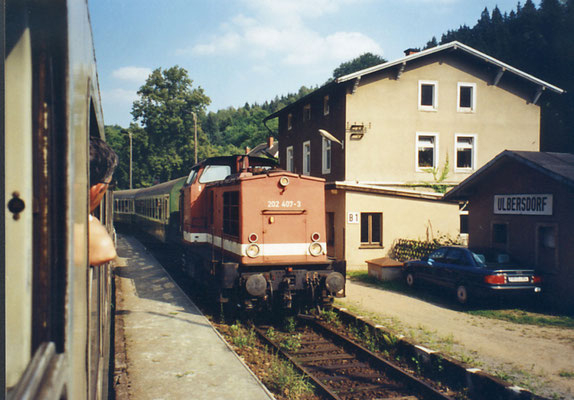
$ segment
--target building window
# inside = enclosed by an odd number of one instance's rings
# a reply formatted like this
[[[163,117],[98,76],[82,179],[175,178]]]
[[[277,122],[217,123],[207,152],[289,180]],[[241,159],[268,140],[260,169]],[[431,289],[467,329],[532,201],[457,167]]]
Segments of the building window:
[[[458,82],[458,92],[457,111],[462,112],[474,112],[476,105],[476,83],[468,83]]]
[[[428,168],[435,168],[438,164],[437,160],[438,148],[438,135],[431,133],[417,133],[416,158],[416,169],[420,171],[424,170]]]
[[[492,223],[492,242],[494,246],[501,246],[506,247],[508,240],[508,223]]]
[[[287,116],[287,129],[290,130],[292,129],[292,115],[290,112]]]
[[[463,135],[455,134],[455,169],[461,171],[466,171],[473,170],[475,167],[476,139],[476,135]]]
[[[293,172],[294,170],[293,148],[293,146],[288,146],[286,150],[286,167],[287,171]]]
[[[330,110],[329,105],[329,97],[330,96],[326,95],[323,100],[323,114],[326,115],[324,116],[329,115]]]
[[[382,246],[382,213],[361,213],[361,246],[374,246],[378,247]]]
[[[438,82],[434,81],[419,81],[419,110],[434,111],[438,109]]]
[[[310,175],[311,152],[310,147],[310,141],[307,141],[303,143],[303,166],[302,164],[303,170],[303,174],[308,175]]]
[[[326,174],[330,173],[331,169],[331,141],[326,139],[327,138],[322,138],[322,174]]]
[[[311,106],[312,105],[308,104],[304,106],[303,111],[303,120],[305,121],[309,121],[311,118]]]

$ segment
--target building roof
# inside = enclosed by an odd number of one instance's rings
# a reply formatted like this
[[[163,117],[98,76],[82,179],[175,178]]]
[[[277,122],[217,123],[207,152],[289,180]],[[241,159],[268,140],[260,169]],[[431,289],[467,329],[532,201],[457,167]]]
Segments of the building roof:
[[[430,48],[422,51],[411,54],[396,60],[380,64],[337,78],[280,110],[273,113],[265,118],[264,121],[272,119],[276,117],[284,110],[292,107],[305,101],[310,97],[330,86],[336,85],[354,80],[360,80],[363,76],[387,69],[394,68],[403,68],[408,63],[437,53],[457,51],[472,56],[486,64],[494,66],[499,69],[499,75],[495,80],[496,84],[503,74],[507,72],[512,74],[537,86],[539,90],[532,103],[536,103],[540,94],[544,91],[549,90],[558,94],[564,94],[565,90],[535,77],[525,72],[511,66],[499,60],[462,43],[457,41],[454,41],[449,43]]]
[[[473,188],[492,172],[496,170],[509,160],[522,164],[545,175],[561,184],[574,188],[574,154],[566,153],[523,151],[513,151],[505,150],[454,188],[445,194],[444,199],[446,200],[467,199],[471,193]]]
[[[328,182],[325,186],[326,189],[335,189],[348,191],[361,192],[382,195],[392,196],[413,198],[417,199],[439,201],[443,199],[443,193],[426,192],[401,188],[363,183],[359,182],[341,181],[337,181],[335,182]]]
[[[539,86],[544,90],[548,89],[557,93],[561,94],[565,92],[563,89],[546,82],[494,58],[471,47],[457,41],[454,41],[449,43],[430,48],[416,53],[411,54],[399,59],[389,62],[381,64],[368,68],[337,78],[335,82],[340,83],[354,79],[379,71],[410,62],[417,59],[441,52],[452,51],[460,51],[476,57],[484,62],[500,68],[503,72],[507,71],[535,84]]]

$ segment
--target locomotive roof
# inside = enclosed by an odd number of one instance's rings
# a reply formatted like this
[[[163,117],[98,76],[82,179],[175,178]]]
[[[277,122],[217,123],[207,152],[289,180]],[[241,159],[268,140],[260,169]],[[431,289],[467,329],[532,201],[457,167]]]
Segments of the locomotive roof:
[[[250,165],[267,166],[273,167],[278,166],[277,160],[262,157],[258,157],[250,156],[244,154],[242,155],[223,156],[211,157],[206,159],[194,165],[194,169],[196,166],[213,165],[229,165],[233,167],[236,165],[238,159],[247,158],[249,159]]]

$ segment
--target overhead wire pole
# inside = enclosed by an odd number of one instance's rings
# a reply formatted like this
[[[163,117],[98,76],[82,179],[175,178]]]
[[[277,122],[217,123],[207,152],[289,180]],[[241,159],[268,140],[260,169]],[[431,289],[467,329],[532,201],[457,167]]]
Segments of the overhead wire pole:
[[[129,189],[133,189],[132,180],[132,154],[133,150],[132,137],[132,133],[130,130],[122,129],[121,133],[127,133],[129,137],[129,144],[130,148],[129,155]]]
[[[194,121],[194,154],[195,158],[194,159],[194,163],[197,164],[198,160],[198,151],[197,132],[197,116],[195,112],[192,112],[193,117]]]

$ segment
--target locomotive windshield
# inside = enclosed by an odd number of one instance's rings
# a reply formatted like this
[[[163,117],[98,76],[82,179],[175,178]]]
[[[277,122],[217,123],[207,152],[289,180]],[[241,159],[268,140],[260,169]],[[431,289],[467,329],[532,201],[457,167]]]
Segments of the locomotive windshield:
[[[226,165],[207,165],[203,171],[198,182],[203,183],[207,183],[222,180],[231,174],[231,167]]]

